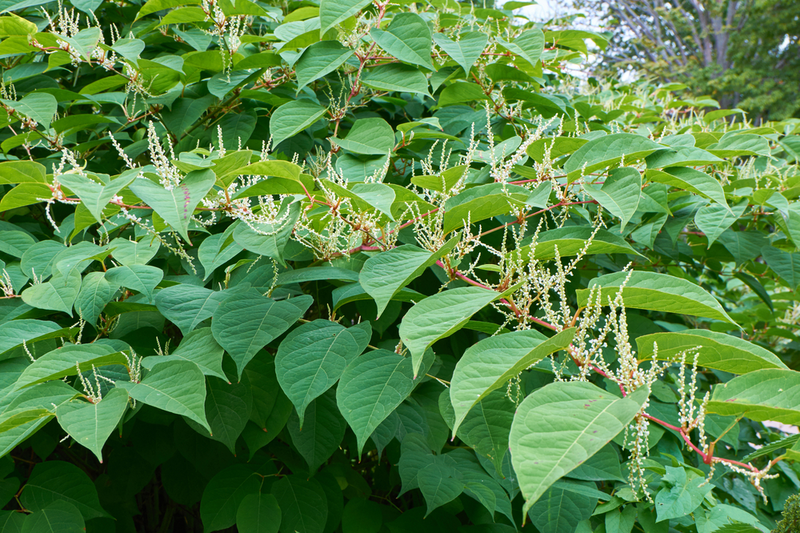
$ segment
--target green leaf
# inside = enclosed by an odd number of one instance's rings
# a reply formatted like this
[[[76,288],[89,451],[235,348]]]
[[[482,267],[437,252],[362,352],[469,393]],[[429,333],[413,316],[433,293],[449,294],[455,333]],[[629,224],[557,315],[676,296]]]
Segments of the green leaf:
[[[228,237],[227,232],[208,236],[201,244],[198,249],[198,257],[204,270],[205,275],[204,280],[207,280],[214,272],[218,268],[232,259],[242,251],[243,247],[235,242],[230,242],[224,249],[220,249],[225,243]]]
[[[291,415],[287,423],[287,429],[294,445],[309,465],[312,474],[339,448],[344,437],[347,426],[338,409],[334,391],[330,390],[309,403],[301,428],[301,421],[295,413]]]
[[[426,77],[418,68],[400,63],[390,63],[392,64],[381,65],[371,69],[366,74],[362,80],[362,84],[370,88],[381,91],[406,92],[420,94],[426,96],[430,96],[429,91],[428,81]]]
[[[786,282],[792,290],[796,290],[800,283],[800,253],[793,253],[785,252],[772,246],[765,246],[761,251],[763,257],[767,264],[779,277],[782,281]]]
[[[725,205],[717,203],[712,203],[699,209],[695,215],[694,222],[698,229],[704,233],[708,241],[708,247],[710,248],[714,241],[736,221],[744,212],[748,203],[744,201],[729,209]]]
[[[338,24],[353,16],[366,7],[370,5],[370,0],[321,0],[320,5],[320,12],[321,35],[324,35],[329,30]]]
[[[145,178],[140,178],[133,181],[130,186],[130,190],[140,198],[158,214],[161,218],[181,235],[191,245],[188,233],[189,221],[196,207],[209,191],[217,179],[211,169],[191,171],[179,185],[169,190]]]
[[[69,502],[56,500],[51,503],[39,511],[32,514],[26,519],[20,531],[23,533],[84,533],[86,529],[84,519],[79,509]]]
[[[509,213],[515,207],[521,207],[525,205],[531,192],[521,187],[498,183],[494,183],[470,188],[448,199],[443,205],[445,212],[443,226],[443,232],[448,233],[460,228],[468,221],[473,224],[482,220]]]
[[[270,134],[272,138],[274,146],[304,130],[316,122],[323,117],[327,110],[319,105],[307,100],[294,100],[279,107],[272,115],[270,122]]]
[[[222,301],[214,312],[212,323],[212,331],[217,342],[229,353],[236,363],[238,374],[240,378],[245,367],[258,351],[289,329],[297,320],[301,318],[313,301],[310,296],[305,295],[284,301],[276,301],[262,295],[258,290],[250,289],[245,292],[232,294]]]
[[[440,108],[453,105],[465,104],[481,100],[487,100],[491,99],[477,83],[459,81],[449,85],[441,92],[437,103]]]
[[[598,287],[603,306],[615,299],[623,283],[622,297],[626,307],[630,309],[641,309],[704,317],[736,324],[713,296],[697,285],[687,280],[664,274],[638,271],[608,274],[592,279],[588,289],[577,290],[578,304],[581,308],[587,306],[591,288]]]
[[[597,502],[597,498],[571,491],[566,488],[554,486],[545,492],[527,513],[535,527],[543,533],[560,533],[581,531],[577,528],[581,522],[590,518]]]
[[[234,464],[216,474],[208,483],[203,492],[200,504],[200,514],[203,524],[203,531],[210,532],[228,528],[236,524],[238,511],[245,497],[252,495],[258,495],[261,483],[259,478],[248,466],[241,464]]]
[[[559,350],[565,349],[572,342],[576,328],[569,328],[548,339],[536,330],[523,330],[487,338],[469,347],[456,365],[450,387],[450,398],[453,406],[455,417],[453,431],[455,435],[471,409],[494,390],[504,387],[510,379],[545,357]]]
[[[469,73],[471,68],[480,57],[488,42],[488,35],[482,32],[466,32],[459,35],[457,41],[453,41],[443,33],[436,33],[433,38],[437,45],[441,47],[451,58],[463,68],[465,73]]]
[[[241,500],[236,515],[236,525],[239,533],[278,533],[281,521],[282,513],[277,501],[273,495],[269,494],[256,493],[247,495]]]
[[[527,512],[552,484],[588,459],[606,445],[631,422],[647,399],[649,392],[645,387],[624,398],[610,394],[588,382],[554,382],[533,392],[519,406],[511,428],[510,441],[512,460],[525,501],[523,512]]]
[[[176,360],[188,361],[196,364],[204,375],[216,377],[227,382],[227,379],[222,369],[222,363],[224,352],[223,348],[214,340],[211,329],[207,327],[194,330],[187,334],[181,341],[179,346],[170,355],[143,358],[142,365],[149,369],[162,362]]]
[[[360,455],[367,440],[381,423],[409,396],[414,387],[413,371],[410,359],[385,350],[375,350],[359,357],[348,366],[340,379],[337,389],[337,403],[342,414],[356,435]]]
[[[40,163],[33,161],[26,161],[6,161],[0,162],[0,184],[37,183],[44,184],[47,180],[46,176],[47,172],[45,167]]]
[[[92,451],[102,464],[102,450],[103,446],[120,421],[128,405],[128,394],[124,389],[114,388],[97,403],[88,402],[81,400],[76,400],[60,405],[56,410],[56,414],[59,425],[78,443]]]
[[[402,245],[373,256],[367,260],[358,275],[358,280],[361,286],[375,301],[377,308],[377,317],[381,315],[393,297],[404,287],[419,276],[439,259],[450,251],[458,241],[458,237],[453,237],[435,253],[424,250],[414,245]]]
[[[187,284],[179,284],[162,289],[156,293],[155,304],[161,314],[176,325],[185,336],[206,319],[211,318],[221,301],[228,297],[228,293],[221,291],[214,291],[205,288]]]
[[[302,89],[306,85],[321,78],[337,69],[351,57],[353,56],[353,50],[344,46],[337,41],[322,41],[312,45],[305,49],[295,66],[297,77],[298,90]]]
[[[318,319],[300,326],[292,331],[280,344],[275,360],[276,375],[281,387],[295,406],[299,419],[299,426],[302,430],[306,407],[316,398],[322,395],[336,383],[346,368],[360,353],[364,349],[350,331],[339,324],[331,321]]]
[[[40,203],[42,198],[51,198],[52,192],[47,184],[41,183],[21,183],[5,194],[0,201],[0,212],[2,212],[17,208]]]
[[[58,101],[53,95],[42,92],[28,94],[18,101],[0,99],[4,104],[17,113],[25,116],[48,128],[58,109]]]
[[[17,258],[21,258],[25,251],[36,243],[36,240],[30,235],[22,231],[5,231],[0,234],[0,252],[10,255]]]
[[[20,346],[25,342],[29,345],[41,340],[64,337],[70,334],[70,328],[62,328],[54,322],[41,320],[25,319],[18,319],[0,324],[0,355]]]
[[[91,371],[92,367],[99,367],[107,365],[126,364],[126,359],[123,353],[117,351],[109,345],[94,343],[95,344],[65,345],[42,356],[37,359],[23,371],[16,383],[17,389],[60,378],[77,375],[76,365],[83,367],[80,372]]]
[[[594,231],[590,226],[565,226],[564,227],[546,231],[539,233],[535,247],[529,244],[522,246],[511,252],[510,256],[516,258],[521,256],[526,262],[532,259],[543,260],[555,259],[555,249],[558,248],[559,257],[577,256],[584,248],[586,255],[609,254],[619,253],[639,255],[623,238],[608,231],[600,229],[596,231],[589,247],[587,249],[586,244]]]
[[[225,379],[209,378],[207,385],[207,393],[205,403],[205,413],[211,430],[212,438],[222,443],[234,454],[236,441],[241,434],[248,420],[252,407],[253,397],[248,380],[235,384],[231,384]]]
[[[666,148],[643,136],[627,133],[619,133],[601,137],[591,140],[576,150],[564,165],[564,169],[568,174],[568,182],[572,182],[580,177],[581,173],[589,174],[601,169],[617,166],[624,157],[626,163],[642,159],[656,151]]]
[[[648,170],[646,175],[648,179],[652,181],[666,184],[674,187],[692,192],[708,198],[716,202],[720,205],[728,208],[724,191],[720,182],[714,178],[703,172],[692,168],[685,168],[670,168],[665,171],[653,170]]]
[[[498,43],[509,51],[522,58],[533,66],[538,62],[544,50],[545,39],[542,31],[538,29],[531,29],[523,32],[510,43],[498,38],[497,39]]]
[[[427,23],[417,13],[402,13],[395,15],[386,30],[374,28],[370,30],[370,34],[375,42],[388,53],[403,62],[421,66],[432,71],[437,70],[431,61],[432,41],[431,31]]]
[[[59,176],[58,181],[69,188],[78,196],[97,222],[102,223],[102,214],[103,210],[113,198],[116,195],[123,189],[131,184],[136,177],[135,173],[129,173],[126,178],[125,175],[111,181],[106,186],[78,174],[67,173]]]
[[[278,502],[282,513],[280,533],[294,533],[300,531],[306,533],[323,533],[328,515],[328,505],[326,495],[320,483],[314,479],[304,479],[302,475],[292,474],[283,477],[273,485],[271,491]]]
[[[345,149],[355,153],[369,155],[384,155],[390,153],[394,147],[394,133],[390,125],[383,118],[366,118],[357,120],[344,139],[332,138],[333,142]]]
[[[136,20],[146,15],[171,8],[189,5],[196,5],[200,4],[200,0],[148,0],[139,11],[135,19]]]
[[[754,421],[772,420],[786,424],[796,425],[800,423],[800,403],[797,399],[797,394],[800,389],[800,373],[786,369],[766,369],[755,371],[735,378],[725,383],[716,385],[707,407],[708,412],[728,416],[736,416],[743,415]]]
[[[509,434],[516,406],[514,402],[509,398],[507,392],[502,390],[495,390],[490,392],[477,402],[462,421],[458,431],[458,437],[475,450],[475,452],[489,458],[494,464],[497,471],[501,471],[504,457],[509,447]],[[450,392],[445,390],[444,394],[449,402]]]
[[[105,276],[108,281],[115,285],[139,292],[145,296],[149,302],[153,302],[153,291],[163,278],[164,274],[161,269],[151,266],[150,265],[135,265],[115,267],[106,271]]]
[[[692,477],[688,478],[686,469],[679,467],[666,466],[666,474],[661,480],[671,486],[659,491],[655,499],[655,506],[658,521],[687,516],[699,507],[712,487],[706,483],[705,478],[693,473]]]
[[[426,503],[426,517],[435,509],[457,498],[463,491],[464,485],[457,469],[434,456],[428,456],[434,459],[417,473],[417,483]]]
[[[186,361],[166,361],[157,365],[138,383],[117,381],[117,386],[126,389],[131,398],[156,408],[189,418],[204,427],[210,434],[211,430],[207,422],[204,407],[206,395],[205,378],[197,365]]]
[[[709,165],[723,162],[723,160],[709,152],[693,146],[681,146],[657,152],[646,158],[648,168],[689,167]]]
[[[109,244],[109,248],[114,259],[123,265],[128,266],[136,264],[147,264],[157,254],[160,247],[160,241],[157,239],[142,239],[138,241],[133,241],[120,238],[112,240]]]
[[[502,295],[498,292],[477,287],[467,287],[448,290],[426,298],[410,309],[402,319],[399,328],[400,339],[412,354],[414,378],[416,377],[422,362],[422,357],[424,353],[433,343],[454,333],[463,327],[475,313]]]
[[[116,288],[109,284],[103,272],[90,272],[83,277],[80,289],[73,305],[79,316],[90,325],[95,325],[100,314],[108,303],[112,300],[116,292]]]
[[[602,186],[598,188],[588,185],[584,185],[584,190],[604,208],[616,217],[621,218],[621,226],[620,231],[622,231],[638,209],[642,183],[642,176],[636,169],[629,167],[624,167],[611,170]]]
[[[72,316],[72,309],[81,287],[81,275],[77,270],[73,270],[66,274],[56,273],[49,281],[31,286],[22,292],[22,301],[34,308],[64,312]]]
[[[708,330],[696,329],[675,332],[650,334],[637,337],[638,357],[640,361],[652,360],[655,345],[657,345],[657,360],[673,361],[680,352],[688,350],[690,355],[686,358],[686,364],[692,364],[694,351],[698,354],[697,365],[735,374],[742,374],[768,368],[786,369],[786,365],[775,355],[768,350],[738,337]]]
[[[93,482],[82,470],[73,464],[61,461],[47,461],[35,465],[20,497],[20,501],[27,510],[37,512],[46,509],[56,502],[63,502],[74,506],[86,520],[108,516],[99,503],[97,491]]]

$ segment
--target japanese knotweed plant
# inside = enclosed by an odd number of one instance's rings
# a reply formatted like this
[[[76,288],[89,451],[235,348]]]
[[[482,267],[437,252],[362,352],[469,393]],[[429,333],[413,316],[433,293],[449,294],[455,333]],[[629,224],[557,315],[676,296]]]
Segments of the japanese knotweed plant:
[[[680,86],[626,85],[576,74],[583,58],[608,44],[602,35],[570,29],[568,19],[538,25],[514,14],[518,1],[495,7],[444,0],[395,4],[381,1],[105,0],[11,0],[0,14],[0,485],[2,531],[399,533],[429,531],[579,533],[766,531],[776,526],[785,502],[800,486],[798,348],[800,265],[800,138],[797,120],[754,126],[737,110],[723,110],[709,97],[692,97]]]

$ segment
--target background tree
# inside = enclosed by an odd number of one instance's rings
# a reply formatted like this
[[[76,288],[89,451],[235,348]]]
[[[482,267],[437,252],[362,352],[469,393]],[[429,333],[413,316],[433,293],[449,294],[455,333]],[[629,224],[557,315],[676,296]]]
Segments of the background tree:
[[[790,0],[621,0],[613,2],[598,0],[581,0],[576,5],[586,10],[613,34],[612,44],[602,55],[602,71],[634,70],[660,80],[686,83],[696,93],[707,93],[718,100],[722,107],[741,107],[757,119],[792,117],[800,106],[797,94],[800,82],[798,36],[800,32],[800,4]]]

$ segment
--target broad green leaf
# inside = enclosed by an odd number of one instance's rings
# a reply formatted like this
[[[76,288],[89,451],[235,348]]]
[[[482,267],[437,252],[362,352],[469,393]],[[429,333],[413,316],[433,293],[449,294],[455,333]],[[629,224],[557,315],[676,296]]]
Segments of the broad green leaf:
[[[641,309],[704,317],[736,324],[713,296],[697,285],[687,280],[664,274],[638,271],[608,274],[592,279],[588,289],[577,290],[578,305],[582,307],[587,306],[591,289],[597,287],[603,305],[607,305],[609,300],[614,300],[623,284],[622,297],[626,307],[630,309]]]
[[[91,371],[92,367],[99,367],[107,365],[127,364],[125,355],[108,345],[96,343],[91,344],[65,345],[42,356],[37,359],[23,371],[16,383],[17,389],[60,378],[77,375],[78,371],[76,367],[81,367],[81,372]]]
[[[562,156],[573,152],[588,142],[586,139],[571,137],[557,137],[553,138],[546,138],[538,140],[533,143],[526,149],[526,153],[536,161],[540,163],[544,161],[544,155],[548,152],[550,160],[554,160]]]
[[[431,455],[432,461],[417,472],[417,484],[426,502],[426,516],[439,507],[457,498],[463,491],[464,485],[458,470],[438,457]]]
[[[552,484],[588,459],[602,448],[631,422],[647,399],[649,391],[643,388],[624,398],[620,398],[586,382],[556,382],[536,390],[524,400],[518,409],[511,428],[510,441],[512,460],[525,501],[523,512],[527,512]]]
[[[183,6],[200,4],[200,0],[148,0],[141,8],[136,16],[136,20],[146,15],[171,8]]]
[[[206,417],[204,406],[206,395],[205,379],[198,366],[187,361],[166,361],[157,365],[138,383],[118,381],[117,386],[126,389],[131,398],[135,400],[159,409],[189,418],[211,432]]]
[[[792,253],[786,252],[772,246],[765,246],[761,252],[764,259],[769,267],[778,275],[781,280],[785,281],[793,291],[800,285],[800,253]]]
[[[30,345],[37,341],[52,338],[57,338],[69,335],[69,328],[62,328],[54,322],[41,320],[27,319],[18,319],[0,324],[0,355],[22,345],[24,341]]]
[[[708,147],[708,151],[718,157],[726,158],[746,156],[761,155],[768,156],[770,152],[769,143],[768,139],[759,135],[738,133],[734,135],[724,135],[719,142]]]
[[[392,128],[386,121],[381,118],[366,118],[357,120],[344,139],[333,138],[333,142],[345,149],[358,154],[375,155],[384,155],[390,153],[394,147],[394,134]]]
[[[581,531],[578,527],[582,522],[590,518],[597,502],[597,498],[571,491],[564,487],[553,486],[542,494],[538,501],[526,513],[539,532],[546,533],[560,533]]]
[[[453,105],[466,104],[477,101],[490,99],[481,87],[476,83],[459,81],[448,85],[440,94],[437,102],[439,107],[444,107]]]
[[[343,510],[342,523],[342,533],[379,533],[383,522],[382,506],[376,502],[360,498],[349,499]]]
[[[359,357],[346,368],[337,387],[337,403],[341,412],[357,437],[360,455],[367,440],[381,423],[409,396],[414,387],[414,381],[411,360],[386,350],[375,350]]]
[[[103,210],[112,199],[116,195],[123,189],[131,184],[136,177],[135,173],[129,173],[109,182],[110,183],[104,185],[91,180],[87,177],[72,173],[67,173],[59,176],[58,181],[66,186],[78,196],[97,222],[102,223],[102,214]]]
[[[353,282],[359,280],[359,273],[354,271],[336,267],[318,266],[305,268],[283,272],[277,275],[276,286],[280,286],[295,283],[303,283],[311,281],[334,280],[349,281]]]
[[[719,181],[704,172],[692,168],[684,167],[679,168],[670,168],[665,171],[655,170],[648,170],[646,174],[648,179],[652,181],[666,184],[674,187],[692,192],[708,198],[716,202],[720,205],[728,208],[723,188]]]
[[[104,273],[100,272],[90,272],[83,277],[80,289],[73,305],[78,315],[90,325],[95,325],[100,314],[108,303],[112,300],[117,289],[107,281]]]
[[[136,291],[146,296],[147,300],[153,302],[153,291],[158,284],[163,278],[164,274],[161,269],[152,266],[135,264],[128,266],[120,266],[109,269],[105,274],[106,279],[112,284]]]
[[[316,479],[305,479],[302,475],[292,474],[283,477],[272,486],[271,494],[276,498],[281,510],[280,533],[294,533],[300,531],[306,533],[323,533],[329,511],[325,491]]]
[[[236,525],[239,533],[278,533],[281,521],[281,510],[276,499],[273,495],[269,494],[256,493],[247,495],[241,500],[236,515]]]
[[[274,146],[304,130],[323,117],[326,111],[323,107],[307,100],[294,100],[279,107],[272,115],[270,121],[270,132]]]
[[[759,256],[764,248],[768,246],[768,240],[765,234],[754,231],[734,231],[731,227],[722,233],[718,239],[718,242],[733,255],[736,265],[741,265]]]
[[[657,152],[646,158],[648,168],[688,167],[701,166],[712,164],[721,163],[723,160],[711,153],[693,146],[681,146]]]
[[[42,92],[38,92],[28,94],[18,101],[0,99],[6,106],[13,110],[18,115],[23,115],[48,128],[58,109],[58,101],[53,95]]]
[[[711,490],[711,486],[707,484],[705,478],[694,473],[689,477],[685,468],[679,467],[666,466],[666,475],[661,479],[664,483],[668,484],[670,488],[664,488],[655,496],[655,507],[659,521],[682,517],[688,515],[700,506],[706,496]]]
[[[458,437],[475,450],[475,452],[489,458],[494,464],[497,471],[501,471],[504,458],[509,446],[508,438],[516,406],[513,400],[509,398],[507,391],[499,390],[494,390],[477,402],[463,420],[458,430]],[[443,392],[449,402],[450,391]]]
[[[344,46],[337,41],[322,41],[312,45],[305,49],[300,58],[295,65],[297,77],[298,90],[312,82],[317,80],[332,72],[338,68],[353,55],[353,50]]]
[[[34,466],[33,471],[24,487],[19,500],[27,510],[37,512],[47,508],[56,502],[65,502],[75,507],[86,520],[108,516],[101,506],[98,497],[97,490],[94,484],[87,474],[76,465],[62,461],[45,461]]]
[[[453,430],[454,434],[458,433],[459,427],[473,407],[493,391],[505,386],[510,379],[545,357],[559,350],[563,350],[572,342],[576,328],[571,328],[558,333],[549,339],[534,330],[523,330],[487,338],[469,347],[456,365],[450,387],[450,397],[455,415]]]
[[[200,504],[200,515],[206,532],[216,531],[229,528],[235,524],[237,519],[237,513],[244,498],[250,495],[258,495],[261,483],[259,477],[245,464],[235,464],[216,474],[208,483],[203,492]]]
[[[252,407],[253,397],[248,379],[233,385],[225,379],[209,378],[207,382],[207,391],[205,403],[205,413],[211,430],[212,438],[222,443],[234,454],[236,442],[248,421]]]
[[[56,410],[56,414],[59,425],[78,443],[92,451],[102,464],[102,447],[119,423],[128,405],[128,394],[124,389],[114,388],[97,403],[76,400],[60,405]]]
[[[743,374],[758,370],[770,368],[786,369],[786,365],[775,355],[766,349],[735,336],[703,329],[696,329],[646,335],[636,337],[639,361],[651,360],[657,344],[657,359],[664,361],[676,361],[676,356],[683,351],[688,351],[685,364],[692,364],[694,360],[693,353],[697,353],[697,365],[735,374]]]
[[[227,232],[208,236],[201,244],[198,249],[198,257],[203,267],[205,275],[204,280],[208,279],[214,272],[218,268],[238,255],[244,249],[241,245],[235,242],[229,243],[224,249],[220,249],[225,243],[227,236]]]
[[[546,260],[555,258],[555,250],[557,246],[560,258],[578,255],[582,250],[586,249],[586,255],[623,253],[627,254],[640,255],[623,238],[603,229],[597,231],[592,239],[591,243],[587,249],[586,244],[594,231],[590,226],[565,226],[564,227],[542,232],[538,235],[535,247],[530,244],[523,245],[509,254],[513,257],[521,257],[528,261],[532,259]]]
[[[313,301],[311,297],[306,295],[282,301],[276,301],[262,295],[258,290],[250,289],[245,292],[232,294],[222,301],[214,312],[212,322],[212,330],[215,340],[234,358],[240,378],[245,367],[258,351],[289,329],[297,320],[301,318]]]
[[[539,60],[544,50],[545,39],[543,32],[538,29],[531,29],[523,32],[510,43],[498,38],[497,40],[502,46],[529,63],[534,67]]]
[[[800,421],[800,403],[797,399],[800,388],[800,373],[787,369],[765,369],[751,372],[715,386],[707,408],[708,412],[728,416],[736,416],[743,415],[754,421],[772,420],[786,424],[797,425]]]
[[[181,332],[186,335],[192,331],[201,323],[212,316],[219,305],[229,294],[221,291],[214,291],[205,288],[187,284],[178,284],[158,291],[155,296],[155,304],[161,314],[180,328]]]
[[[339,448],[344,437],[347,426],[338,409],[334,391],[330,390],[314,400],[308,405],[302,427],[299,419],[295,413],[291,415],[287,423],[288,432],[294,445],[309,465],[312,474]]]
[[[415,13],[406,12],[395,15],[386,30],[374,28],[369,32],[376,44],[391,55],[403,62],[421,66],[432,71],[436,70],[431,60],[432,42],[431,31],[424,19]]]
[[[182,339],[178,348],[168,355],[143,358],[142,365],[149,369],[162,362],[174,360],[184,360],[196,364],[204,375],[216,377],[227,382],[222,366],[224,350],[214,339],[210,327],[193,330]]]
[[[23,533],[85,533],[85,522],[80,510],[70,502],[56,500],[37,512],[35,512],[26,518],[20,532]],[[7,530],[3,530],[11,533],[13,529]]]
[[[64,312],[72,316],[72,309],[81,287],[81,275],[77,270],[73,270],[66,274],[56,273],[49,281],[34,285],[29,287],[22,292],[22,300],[32,307],[40,309]]]
[[[174,229],[191,245],[188,233],[189,222],[196,207],[209,191],[216,181],[215,174],[209,169],[190,172],[177,187],[168,189],[145,178],[140,178],[133,181],[130,186],[131,191],[153,209],[168,224]]]
[[[625,167],[611,170],[602,186],[598,188],[590,185],[584,185],[584,190],[604,208],[616,217],[621,219],[621,232],[625,227],[637,210],[642,186],[642,176],[635,168]]]
[[[729,209],[724,205],[715,202],[700,208],[695,215],[694,222],[698,229],[704,233],[708,241],[708,247],[710,248],[714,241],[736,221],[744,212],[747,206],[747,202],[743,201]]]
[[[442,48],[453,60],[463,68],[465,73],[469,73],[471,68],[480,57],[488,41],[488,35],[482,32],[466,32],[459,35],[457,41],[454,41],[442,33],[436,33],[433,37],[436,44]]]
[[[414,245],[403,245],[375,255],[367,260],[358,275],[358,281],[363,288],[375,301],[377,308],[377,317],[381,315],[395,294],[419,276],[439,259],[450,251],[457,242],[458,236],[451,239],[435,253],[424,250]]]
[[[623,158],[628,163],[641,159],[665,147],[643,136],[627,133],[619,133],[601,137],[591,140],[576,150],[564,165],[564,169],[568,174],[568,181],[572,182],[579,178],[582,173],[587,175],[599,170],[618,165]]]
[[[429,91],[428,81],[424,74],[417,68],[400,63],[390,63],[392,64],[381,65],[371,69],[367,72],[362,80],[363,85],[376,90],[389,91],[406,92],[420,94],[426,96],[430,96]]]
[[[17,185],[3,196],[0,200],[0,212],[40,203],[42,198],[48,198],[52,197],[52,192],[49,186],[43,183],[22,183]]]
[[[445,212],[443,226],[443,232],[448,233],[460,228],[468,221],[472,224],[487,219],[497,216],[507,214],[515,207],[521,207],[525,205],[531,192],[521,187],[496,183],[470,188],[448,199],[443,205]]]
[[[3,231],[0,235],[0,252],[4,253],[20,259],[26,250],[36,243],[36,240],[30,235],[22,231]]]
[[[463,327],[475,313],[502,295],[498,292],[478,287],[467,287],[448,290],[426,298],[410,309],[402,319],[399,328],[400,339],[411,353],[415,379],[421,365],[423,354],[433,343],[454,333]]]
[[[6,161],[0,162],[0,184],[37,183],[46,183],[46,168],[40,163],[33,161],[22,161]]]
[[[302,430],[306,408],[315,398],[322,395],[338,381],[348,364],[360,355],[359,344],[347,328],[335,322],[319,319],[300,326],[292,331],[280,344],[275,360],[276,375],[283,390],[295,406],[299,419],[299,426]]]
[[[122,238],[118,238],[112,240],[109,244],[109,248],[114,259],[123,265],[128,266],[136,264],[146,264],[158,253],[160,246],[160,241],[157,239],[144,238],[138,241],[134,241]]]
[[[370,4],[370,0],[322,0],[319,5],[319,9],[321,29],[321,35],[324,35],[330,29],[356,14]]]

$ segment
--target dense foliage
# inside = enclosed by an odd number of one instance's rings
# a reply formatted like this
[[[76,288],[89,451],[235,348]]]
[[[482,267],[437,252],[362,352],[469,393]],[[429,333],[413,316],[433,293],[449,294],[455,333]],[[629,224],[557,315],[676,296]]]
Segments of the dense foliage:
[[[800,442],[777,429],[800,422],[798,338],[800,267],[800,141],[793,122],[730,126],[712,99],[676,100],[671,87],[586,85],[571,76],[587,53],[587,41],[606,46],[601,35],[512,23],[511,12],[443,1],[402,4],[349,0],[275,4],[237,0],[150,0],[146,2],[11,0],[0,17],[2,76],[0,203],[0,487],[2,531],[34,532],[382,532],[756,532],[775,528],[787,498],[800,488]]]

